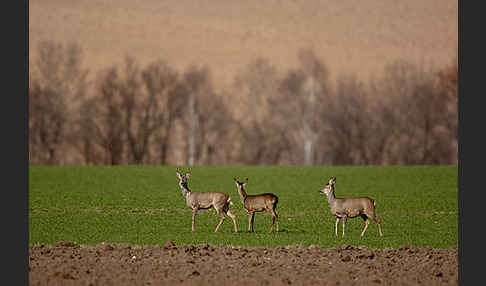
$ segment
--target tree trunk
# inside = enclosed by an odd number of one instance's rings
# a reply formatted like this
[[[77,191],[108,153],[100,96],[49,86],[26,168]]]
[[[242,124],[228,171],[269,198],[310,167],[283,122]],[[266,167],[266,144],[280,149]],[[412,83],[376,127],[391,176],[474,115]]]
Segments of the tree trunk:
[[[189,95],[189,123],[188,146],[188,165],[193,166],[196,162],[196,148],[197,134],[199,127],[199,118],[197,109],[196,104],[196,98],[194,94]]]
[[[309,95],[305,103],[305,113],[303,118],[304,120],[303,124],[304,134],[304,165],[314,165],[314,144],[318,137],[318,133],[313,129],[312,125],[312,121],[315,120],[315,109],[316,95],[315,93],[316,89],[315,84],[315,80],[312,75],[309,79]]]

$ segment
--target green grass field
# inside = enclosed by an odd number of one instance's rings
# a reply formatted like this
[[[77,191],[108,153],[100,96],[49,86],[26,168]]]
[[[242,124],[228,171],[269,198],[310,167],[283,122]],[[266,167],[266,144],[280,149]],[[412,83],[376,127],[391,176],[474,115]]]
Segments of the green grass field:
[[[54,243],[60,241],[72,241],[84,244],[95,244],[103,242],[119,243],[124,242],[143,245],[164,244],[170,238],[177,244],[199,244],[245,246],[266,246],[270,247],[298,244],[305,246],[314,245],[329,247],[346,244],[367,246],[371,248],[397,247],[404,244],[426,247],[446,248],[458,246],[457,166],[334,167],[279,167],[275,166],[257,167],[238,166],[194,167],[152,166],[29,166],[29,243]],[[359,235],[365,224],[361,218],[348,219],[345,238],[334,236],[335,217],[331,215],[326,198],[318,192],[331,176],[337,177],[336,197],[369,196],[377,200],[377,213],[382,222],[384,236],[379,238],[377,225],[372,221],[363,239]],[[223,191],[231,196],[233,203],[231,210],[237,215],[238,233],[234,233],[231,220],[227,218],[217,234],[213,232],[219,220],[214,210],[202,210],[198,212],[195,233],[191,232],[191,210],[187,208],[178,186],[176,171],[190,172],[189,187],[194,191]],[[255,217],[255,233],[247,233],[248,217],[241,204],[233,178],[249,178],[247,189],[248,194],[271,192],[279,197],[278,210],[281,233],[268,233],[272,217],[265,213],[257,213]]]

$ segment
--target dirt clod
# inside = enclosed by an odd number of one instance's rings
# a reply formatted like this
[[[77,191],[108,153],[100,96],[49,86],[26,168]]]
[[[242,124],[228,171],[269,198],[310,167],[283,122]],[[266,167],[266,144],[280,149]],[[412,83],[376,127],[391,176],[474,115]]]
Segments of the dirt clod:
[[[69,242],[61,241],[55,244],[57,245],[55,246],[60,247],[75,247],[78,245],[74,242]]]
[[[163,246],[165,248],[171,248],[175,246],[174,242],[173,241],[169,239]]]
[[[351,261],[351,257],[348,255],[343,258],[342,259],[343,262],[347,262]]]

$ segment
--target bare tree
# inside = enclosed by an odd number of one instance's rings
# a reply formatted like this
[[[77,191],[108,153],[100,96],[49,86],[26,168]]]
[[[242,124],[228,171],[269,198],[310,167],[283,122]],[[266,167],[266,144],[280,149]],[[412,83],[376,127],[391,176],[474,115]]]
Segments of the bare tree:
[[[153,136],[152,144],[159,159],[152,163],[167,164],[167,154],[169,150],[169,141],[174,125],[175,120],[183,117],[182,113],[184,104],[184,95],[178,73],[165,61],[160,60],[151,64],[142,71],[142,81],[147,93],[147,98],[144,109],[145,114],[144,119],[146,131],[143,133],[146,137]]]
[[[458,119],[457,115],[458,111],[458,65],[457,58],[453,59],[451,64],[444,69],[439,71],[437,84],[437,88],[440,89],[441,95],[446,103],[446,124],[447,128],[451,131],[451,135],[457,138],[458,134]]]
[[[200,141],[201,137],[200,132],[200,114],[198,106],[198,99],[199,95],[205,92],[211,92],[208,90],[209,84],[207,75],[207,70],[199,69],[195,66],[191,66],[188,71],[183,74],[183,83],[186,88],[188,108],[187,112],[188,132],[187,134],[188,138],[188,151],[187,164],[191,166],[195,164],[198,156],[198,144],[200,147]]]
[[[100,137],[101,131],[98,120],[101,115],[97,113],[100,108],[97,104],[99,100],[91,98],[85,98],[80,107],[80,115],[78,126],[78,149],[82,155],[85,164],[92,165],[101,164],[105,164],[103,145]]]
[[[273,129],[279,131],[279,136],[272,136],[281,142],[275,145],[278,151],[290,154],[288,160],[290,164],[302,164],[304,161],[303,151],[302,128],[303,117],[306,111],[305,109],[306,103],[301,101],[306,100],[302,90],[307,77],[304,72],[300,70],[290,70],[282,80],[279,85],[279,92],[270,98],[270,105],[271,115],[274,119],[274,121],[279,123],[279,129]]]
[[[72,43],[65,46],[51,41],[44,41],[39,44],[38,51],[34,67],[30,74],[29,117],[29,142],[31,163],[46,164],[59,164],[62,156],[66,154],[65,150],[69,144],[73,144],[75,135],[75,128],[66,128],[71,127],[77,118],[75,111],[85,93],[87,71],[82,68],[82,51],[78,44]]]
[[[445,151],[449,154],[444,156],[449,159],[447,163],[457,164],[458,160],[457,156],[458,146],[458,99],[459,95],[458,90],[458,62],[456,57],[450,65],[438,72],[438,79],[436,83],[436,87],[438,91],[438,95],[441,99],[443,106],[443,119],[442,121],[443,125],[441,129],[437,131],[439,137],[446,142],[450,142],[449,146],[442,145],[448,150]]]
[[[390,148],[393,144],[393,141],[399,131],[395,127],[399,125],[399,118],[397,115],[395,101],[396,103],[396,97],[384,96],[376,91],[375,87],[371,84],[368,89],[368,97],[369,103],[368,118],[370,127],[368,137],[368,144],[367,146],[369,159],[369,164],[379,165],[383,165],[387,163],[387,158],[391,156]]]
[[[85,164],[170,164],[175,157],[190,165],[225,164],[301,164],[305,165],[324,164],[446,164],[457,163],[458,114],[457,59],[448,67],[438,70],[404,60],[396,60],[385,66],[384,77],[364,82],[349,74],[338,77],[334,87],[329,80],[329,70],[310,48],[298,51],[298,66],[282,74],[267,59],[258,58],[250,62],[235,78],[234,84],[226,91],[216,93],[212,85],[211,73],[207,67],[192,65],[180,76],[166,61],[157,60],[141,68],[132,57],[127,57],[121,70],[115,66],[100,73],[91,93],[86,71],[82,65],[82,50],[77,44],[63,45],[47,41],[40,44],[29,75],[29,160],[31,164],[69,164],[84,159]]]
[[[330,148],[331,152],[328,152],[333,164],[343,165],[358,164],[367,164],[371,162],[367,150],[370,146],[369,138],[375,134],[369,134],[373,128],[372,123],[369,117],[369,103],[365,89],[362,83],[353,76],[344,75],[337,78],[336,92],[335,96],[326,101],[326,106],[321,114],[323,122],[327,128],[323,137],[324,141]]]
[[[126,58],[125,75],[122,85],[121,92],[125,123],[124,125],[129,151],[129,163],[140,164],[147,163],[151,156],[151,150],[150,146],[154,140],[161,144],[161,152],[166,153],[167,143],[174,114],[171,97],[174,96],[173,92],[177,85],[177,73],[169,67],[165,61],[157,61],[151,64],[141,71],[133,58]]]
[[[100,163],[97,159],[100,147],[105,159],[100,162],[105,164],[120,164],[124,162],[131,164],[144,164],[155,163],[166,164],[169,141],[172,125],[180,110],[181,100],[178,100],[178,74],[164,61],[159,60],[150,64],[145,68],[141,69],[133,58],[127,57],[121,77],[116,67],[111,68],[103,73],[98,84],[96,96],[86,100],[82,107],[83,113],[82,128],[83,148],[86,162]]]
[[[206,67],[199,67],[192,64],[183,75],[182,85],[185,96],[183,97],[187,104],[188,109],[184,112],[188,140],[187,151],[187,165],[212,164],[216,157],[222,159],[228,156],[226,150],[221,150],[220,146],[224,146],[224,141],[232,140],[227,136],[231,125],[233,124],[233,119],[231,115],[228,111],[228,107],[221,101],[221,95],[215,94],[212,84],[210,70]]]
[[[320,145],[327,146],[327,150],[319,152],[327,158],[322,158],[323,162],[340,165],[346,165],[357,164],[362,165],[381,164],[388,145],[395,131],[395,124],[394,107],[382,97],[374,91],[374,87],[367,86],[355,76],[350,74],[338,76],[336,83],[335,96],[329,97],[321,114],[324,127],[322,133],[322,140]]]
[[[279,144],[285,140],[280,141],[279,139],[284,127],[278,119],[273,117],[271,106],[272,105],[271,98],[277,95],[280,82],[280,76],[275,67],[266,59],[262,58],[259,58],[249,63],[247,67],[240,73],[236,76],[234,84],[234,94],[231,105],[236,119],[239,123],[237,135],[239,139],[238,144],[235,148],[237,151],[237,160],[244,164],[277,164],[283,149]]]
[[[444,116],[446,109],[445,101],[443,97],[435,86],[435,72],[422,66],[399,60],[385,66],[385,76],[378,80],[371,81],[368,87],[351,74],[338,77],[335,96],[326,101],[326,105],[321,114],[324,127],[322,146],[327,146],[329,151],[321,150],[320,154],[324,155],[331,159],[331,164],[345,165],[358,164],[368,165],[376,164],[446,164],[450,162],[450,145],[451,139],[444,133],[446,120]]]
[[[236,125],[235,124],[234,120],[226,105],[221,101],[221,95],[211,92],[201,94],[198,106],[200,118],[200,144],[197,152],[198,156],[197,163],[207,165],[218,164],[222,164],[230,158],[230,153],[233,140],[234,142],[234,137],[230,133],[231,128]]]
[[[377,90],[381,95],[391,98],[390,103],[395,109],[395,118],[393,122],[396,130],[393,139],[393,144],[389,145],[387,162],[393,164],[441,164],[449,162],[450,140],[440,135],[446,110],[446,102],[436,87],[436,78],[437,72],[432,69],[403,60],[397,60],[385,66],[385,76],[379,81]]]
[[[43,88],[36,82],[30,87],[29,112],[30,112],[29,129],[30,156],[32,164],[42,164],[53,165],[58,163],[58,148],[64,139],[65,125],[67,117],[66,108],[66,104],[61,94],[54,90],[47,88]]]
[[[304,105],[304,113],[302,117],[302,129],[304,137],[304,165],[313,165],[315,158],[315,145],[320,133],[320,125],[318,120],[316,120],[322,102],[321,98],[328,92],[328,71],[325,65],[321,63],[312,50],[308,49],[304,49],[299,52],[298,56],[301,64],[301,68],[305,75],[305,80],[303,88],[304,98],[302,102]]]
[[[326,65],[309,49],[303,49],[298,52],[299,64],[298,68],[289,70],[285,77],[279,82],[279,92],[271,97],[271,105],[272,117],[278,119],[282,126],[283,131],[278,138],[285,138],[280,142],[287,148],[291,148],[291,162],[297,164],[312,165],[316,163],[317,157],[316,146],[323,127],[321,117],[318,115],[322,112],[324,104],[328,99],[330,95],[330,83],[328,78],[329,74]]]
[[[128,164],[141,164],[148,149],[148,140],[150,136],[149,123],[150,125],[150,111],[152,102],[150,102],[152,98],[146,98],[142,92],[141,87],[140,70],[134,58],[126,56],[125,60],[124,77],[119,79],[119,85],[118,89],[121,102],[120,106],[122,109],[120,114],[123,121],[120,125],[124,127],[123,131],[126,138],[128,151],[127,154]]]
[[[102,157],[101,164],[116,165],[123,163],[125,148],[125,122],[123,112],[123,99],[121,95],[122,83],[115,66],[103,72],[96,87],[96,95],[85,100],[81,108],[83,112],[81,122],[82,138],[85,151],[93,152],[93,147],[101,148]],[[84,160],[93,162],[94,158],[89,157]],[[91,156],[91,153],[85,153],[85,156]]]

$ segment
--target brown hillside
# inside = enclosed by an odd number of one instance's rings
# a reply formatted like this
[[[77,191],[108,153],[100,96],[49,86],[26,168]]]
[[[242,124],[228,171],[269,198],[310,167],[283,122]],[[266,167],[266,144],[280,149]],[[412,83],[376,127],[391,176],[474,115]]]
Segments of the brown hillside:
[[[449,0],[429,0],[385,1],[379,0],[357,1],[307,0],[268,0],[264,1],[246,0],[147,0],[143,1],[125,0],[31,0],[29,8],[29,49],[31,62],[35,57],[37,43],[42,40],[53,40],[63,42],[77,41],[84,50],[86,67],[93,71],[121,62],[125,55],[134,56],[143,64],[158,58],[167,58],[171,64],[181,70],[193,63],[210,65],[215,85],[221,87],[229,82],[252,58],[264,56],[280,68],[287,68],[296,64],[296,55],[299,48],[310,47],[327,62],[332,77],[344,72],[352,72],[365,80],[371,73],[380,73],[384,64],[399,57],[441,66],[449,63],[457,53],[458,37],[458,2]]]

